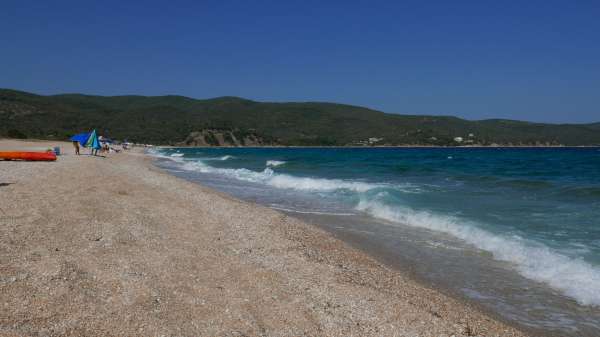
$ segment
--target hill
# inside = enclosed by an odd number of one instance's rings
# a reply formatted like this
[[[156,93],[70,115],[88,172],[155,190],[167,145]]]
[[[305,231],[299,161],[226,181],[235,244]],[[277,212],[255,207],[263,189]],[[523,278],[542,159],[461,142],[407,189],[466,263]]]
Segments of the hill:
[[[179,96],[94,96],[78,94],[68,94],[45,96],[7,89],[0,89],[0,136],[54,139],[65,139],[76,133],[95,128],[102,134],[110,137],[144,143],[161,144],[199,144],[197,136],[208,137],[215,131],[225,139],[220,145],[239,145],[244,143],[243,138],[252,140],[251,144],[272,145],[447,145],[473,144],[488,145],[492,144],[509,145],[600,145],[600,123],[588,124],[548,124],[498,119],[471,121],[448,116],[396,115],[351,105],[316,102],[296,103],[276,103],[260,102],[234,97],[222,97],[202,100]],[[206,138],[206,143],[211,144],[211,139]],[[237,139],[230,143],[226,139]]]

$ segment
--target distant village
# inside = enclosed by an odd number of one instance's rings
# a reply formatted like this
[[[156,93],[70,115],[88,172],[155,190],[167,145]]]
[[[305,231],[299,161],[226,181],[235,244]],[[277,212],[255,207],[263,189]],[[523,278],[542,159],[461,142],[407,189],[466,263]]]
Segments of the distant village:
[[[370,137],[369,139],[354,142],[348,145],[355,146],[382,146],[389,145],[384,142],[384,138],[378,137]],[[466,137],[458,136],[453,138],[455,145],[475,145],[476,143],[475,134],[469,133]],[[438,142],[438,137],[430,137],[428,140],[433,144]]]
[[[425,142],[416,144],[414,143],[410,144],[406,144],[406,146],[463,146],[467,147],[472,146],[487,146],[491,147],[506,146],[510,147],[513,146],[536,146],[548,147],[565,146],[557,141],[547,142],[538,141],[525,143],[511,143],[513,142],[503,143],[487,142],[481,139],[477,139],[475,133],[469,133],[464,136],[457,136],[440,139],[434,136],[427,138]],[[363,140],[350,143],[348,146],[399,146],[396,144],[391,144],[385,141],[384,137],[370,137],[370,138]]]

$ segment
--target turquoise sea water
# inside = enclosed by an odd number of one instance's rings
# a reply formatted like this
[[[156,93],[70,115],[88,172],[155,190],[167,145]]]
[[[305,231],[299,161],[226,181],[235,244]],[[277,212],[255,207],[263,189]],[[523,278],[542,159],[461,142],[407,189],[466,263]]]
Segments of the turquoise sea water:
[[[407,237],[412,237],[411,244],[418,242],[412,252],[415,264],[427,258],[435,271],[419,267],[425,278],[442,281],[455,275],[452,285],[469,297],[489,302],[508,318],[519,320],[519,310],[536,311],[519,323],[531,326],[569,331],[577,335],[587,331],[600,331],[595,324],[600,303],[600,149],[594,148],[349,148],[181,148],[154,150],[162,166],[177,174],[243,198],[292,213],[332,219],[338,229],[349,229],[370,233],[364,240],[389,250],[389,256],[409,257]],[[478,276],[464,277],[448,259],[469,259],[474,253],[482,267],[475,273],[496,274],[482,285]],[[523,304],[513,295],[525,287],[538,295],[530,295]],[[487,259],[499,265],[503,271],[487,271]],[[448,250],[438,255],[428,253],[434,249]],[[448,268],[440,277],[440,268]],[[355,223],[351,229],[344,223]],[[360,234],[353,241],[362,241]],[[515,288],[511,293],[506,284]]]

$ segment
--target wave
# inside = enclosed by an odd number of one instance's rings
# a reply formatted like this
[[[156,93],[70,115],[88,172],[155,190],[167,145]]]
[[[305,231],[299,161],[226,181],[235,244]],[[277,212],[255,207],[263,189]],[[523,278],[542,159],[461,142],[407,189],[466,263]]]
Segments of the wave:
[[[337,216],[352,216],[357,215],[354,213],[342,213],[334,212],[314,211],[305,211],[297,210],[286,208],[275,206],[270,206],[270,208],[277,210],[288,212],[304,214],[328,215]]]
[[[213,160],[226,160],[236,158],[229,155],[218,157],[184,161],[182,157],[175,157],[167,156],[158,151],[148,151],[148,153],[156,157],[170,160],[180,164],[182,169],[189,171],[194,171],[202,173],[210,173],[219,174],[247,182],[262,183],[277,188],[319,192],[332,192],[340,190],[346,190],[356,192],[365,192],[376,189],[385,188],[389,188],[401,190],[408,193],[421,193],[420,188],[407,184],[405,186],[382,183],[373,183],[349,180],[305,177],[300,177],[286,174],[276,173],[269,166],[260,172],[250,170],[243,168],[238,169],[213,167],[203,162]],[[279,163],[284,161],[274,161]]]
[[[182,153],[174,153],[169,156],[171,157],[182,157],[185,155]]]
[[[272,160],[267,160],[266,162],[266,166],[269,167],[275,167],[280,166],[286,164],[286,161]]]
[[[312,178],[308,177],[299,177],[283,174],[275,174],[267,182],[268,185],[278,188],[312,191],[317,191],[324,192],[340,190],[347,190],[357,192],[364,192],[375,189],[387,187],[385,186],[387,185],[362,182],[341,180],[337,179]]]
[[[600,269],[596,268],[583,260],[570,258],[539,244],[535,244],[516,236],[506,237],[486,231],[455,217],[438,215],[423,211],[417,211],[406,207],[398,206],[393,207],[380,201],[362,199],[355,208],[378,218],[410,226],[424,228],[448,234],[463,240],[479,249],[492,253],[495,259],[513,264],[522,275],[530,279],[544,283],[572,298],[582,305],[600,306]]]
[[[174,153],[170,155],[165,154],[159,150],[155,149],[147,149],[145,153],[154,157],[168,160],[180,163],[184,161],[183,156],[183,154],[179,155],[178,154],[180,153]]]
[[[301,177],[274,172],[270,166],[259,172],[250,170],[245,168],[236,169],[230,168],[217,168],[206,164],[202,161],[219,160],[228,160],[236,157],[227,155],[222,157],[208,158],[187,161],[180,157],[174,157],[166,156],[158,151],[149,152],[147,152],[156,157],[170,160],[179,164],[181,169],[203,173],[209,173],[222,175],[239,180],[255,183],[261,183],[272,187],[284,189],[289,189],[301,191],[322,192],[349,191],[359,193],[367,192],[372,190],[381,189],[392,189],[401,191],[407,193],[423,193],[420,187],[409,184],[397,184],[393,185],[385,183],[374,183],[348,180],[306,177]]]
[[[573,187],[563,188],[557,191],[555,194],[557,197],[566,198],[573,198],[592,199],[597,200],[600,196],[600,187],[594,186],[584,186],[582,187]]]
[[[504,185],[510,187],[528,189],[533,189],[531,190],[549,188],[553,186],[550,182],[536,180],[516,179],[507,180],[501,181],[494,183],[497,185]]]
[[[235,157],[231,155],[223,155],[225,156],[216,157],[202,158],[202,160],[215,161],[224,161],[232,159],[236,158]]]
[[[261,172],[254,171],[243,168],[238,169],[224,168],[216,168],[205,164],[202,160],[227,160],[235,157],[227,155],[222,157],[212,158],[205,158],[200,160],[183,162],[182,158],[166,156],[159,151],[148,151],[148,153],[156,157],[170,160],[179,163],[181,168],[188,171],[194,171],[202,173],[208,173],[219,174],[239,180],[256,183],[261,183],[278,188],[291,189],[304,191],[331,192],[339,190],[348,190],[358,192],[365,192],[376,188],[385,187],[383,184],[375,184],[334,179],[299,177],[283,174],[276,174],[272,169],[268,167]]]
[[[277,188],[290,189],[303,191],[326,192],[331,192],[339,190],[347,190],[357,192],[365,192],[374,189],[387,187],[389,185],[334,179],[315,178],[307,177],[300,177],[284,174],[277,174],[270,167],[260,172],[250,170],[243,168],[238,169],[224,168],[217,168],[207,165],[201,161],[183,163],[182,168],[189,171],[195,171],[203,173],[212,173],[227,176],[239,180],[256,183],[262,183]]]

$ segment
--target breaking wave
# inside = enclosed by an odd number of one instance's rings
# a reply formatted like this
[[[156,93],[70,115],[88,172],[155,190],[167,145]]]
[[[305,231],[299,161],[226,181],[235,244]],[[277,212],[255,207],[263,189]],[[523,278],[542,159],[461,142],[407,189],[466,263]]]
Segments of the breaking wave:
[[[219,160],[226,160],[236,158],[228,155],[220,157],[191,160],[186,160],[181,157],[166,156],[158,151],[148,151],[148,153],[156,157],[169,160],[178,163],[180,169],[205,173],[217,174],[243,181],[265,184],[276,188],[297,190],[301,191],[324,192],[333,192],[342,190],[361,193],[377,189],[392,189],[399,190],[406,193],[422,193],[421,189],[410,184],[400,185],[394,185],[383,183],[375,183],[336,179],[305,177],[301,177],[279,173],[275,173],[271,167],[275,164],[282,165],[287,162],[281,161],[267,161],[267,165],[271,162],[264,170],[259,172],[243,168],[236,169],[230,168],[219,168],[208,165],[202,161]]]
[[[295,213],[308,214],[326,215],[343,216],[352,216],[357,215],[354,213],[347,213],[333,212],[313,211],[305,211],[286,208],[274,206],[270,206],[270,208],[282,211]]]
[[[203,160],[214,161],[224,161],[232,159],[236,158],[235,157],[231,155],[223,155],[225,156],[215,157],[207,158],[203,158]]]
[[[195,171],[203,173],[209,173],[218,174],[244,181],[256,183],[262,183],[273,187],[305,191],[328,192],[332,192],[338,190],[347,190],[357,192],[365,192],[374,189],[388,187],[384,184],[378,184],[363,182],[349,181],[337,179],[331,179],[304,177],[300,177],[284,174],[275,173],[269,166],[260,172],[250,170],[243,168],[238,169],[224,168],[216,168],[205,164],[201,161],[188,162],[182,164],[182,168],[189,171]]]
[[[378,218],[410,226],[423,228],[448,234],[463,240],[479,249],[492,253],[495,259],[511,263],[523,276],[536,281],[542,282],[572,298],[582,305],[600,306],[600,270],[581,259],[573,259],[540,244],[535,244],[516,236],[506,237],[486,231],[457,218],[450,216],[438,215],[424,211],[418,211],[402,206],[390,206],[380,201],[363,199],[357,204],[356,209]]]
[[[286,162],[285,161],[273,160],[267,160],[266,162],[266,166],[269,167],[275,167],[280,166],[286,164]]]

